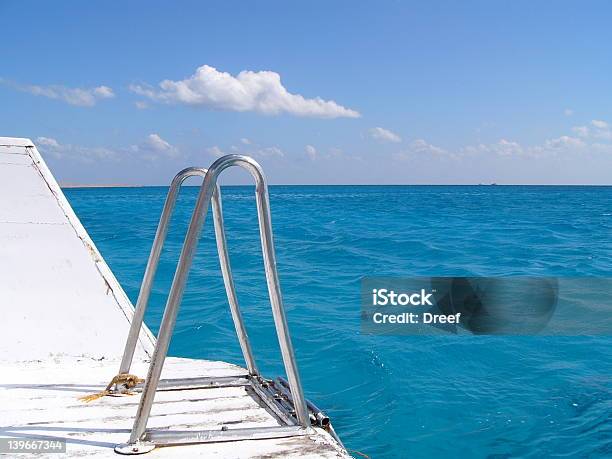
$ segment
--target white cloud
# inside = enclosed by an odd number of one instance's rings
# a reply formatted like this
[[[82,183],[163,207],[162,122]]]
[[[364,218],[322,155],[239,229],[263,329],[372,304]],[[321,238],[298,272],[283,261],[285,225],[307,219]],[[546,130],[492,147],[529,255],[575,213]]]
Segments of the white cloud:
[[[286,155],[279,147],[275,146],[262,147],[252,143],[244,144],[238,145],[233,145],[229,147],[229,152],[236,154],[241,154],[251,156],[255,158],[265,159],[270,158],[282,158]],[[228,151],[216,145],[206,148],[206,152],[210,155],[216,158],[226,155]]]
[[[317,155],[317,151],[315,147],[311,145],[306,145],[305,147],[305,151],[307,155],[310,159],[314,161],[316,159]]]
[[[4,79],[0,79],[0,83],[3,83],[20,91],[29,93],[35,95],[63,101],[71,105],[87,107],[93,107],[100,99],[106,99],[116,97],[113,91],[110,87],[104,86],[100,86],[92,88],[72,88],[60,85],[38,86],[40,85],[19,84]]]
[[[139,110],[144,110],[150,107],[148,105],[146,102],[142,101],[136,101],[135,104],[136,108],[141,109]]]
[[[156,151],[161,152],[165,152],[174,151],[177,149],[171,145],[157,134],[150,134],[147,138],[146,143],[150,148]]]
[[[141,143],[132,145],[127,147],[114,148],[100,147],[91,147],[69,144],[64,144],[53,138],[47,137],[37,137],[35,143],[44,154],[47,154],[59,159],[71,161],[90,162],[101,160],[110,160],[115,161],[124,158],[133,158],[149,160],[154,160],[165,157],[173,160],[179,156],[179,149],[160,137],[158,134],[150,134]]]
[[[612,130],[610,125],[608,122],[601,120],[593,120],[590,122],[590,126],[576,126],[571,129],[580,137],[585,138],[592,138],[608,140],[612,140]]]
[[[250,145],[252,142],[251,143],[250,139],[246,138],[241,138],[240,140],[242,144],[246,145]]]
[[[275,115],[284,113],[299,116],[325,118],[335,118],[342,117],[355,118],[361,116],[357,111],[344,107],[331,100],[326,101],[320,98],[307,99],[301,95],[291,93],[282,85],[280,75],[271,71],[242,71],[235,77],[226,72],[221,72],[211,66],[203,65],[196,70],[195,74],[186,79],[177,81],[165,80],[159,83],[159,90],[147,85],[131,85],[130,89],[135,93],[159,102],[199,106],[213,109],[244,112],[251,111],[271,115]]]
[[[422,139],[418,139],[410,143],[408,149],[394,153],[392,157],[397,160],[404,161],[419,159],[418,160],[422,159],[426,155],[436,157],[445,157],[454,158],[455,155],[442,148],[429,143]]]
[[[589,128],[586,126],[576,126],[571,129],[579,136],[582,137],[588,137],[589,135]]]
[[[464,147],[459,150],[459,155],[465,155],[472,156],[480,154],[505,156],[520,157],[530,157],[555,156],[561,153],[569,154],[578,153],[583,153],[589,147],[593,147],[581,138],[564,135],[556,138],[546,140],[542,143],[533,145],[524,146],[514,141],[502,139],[495,143],[489,144],[482,144]]]
[[[36,144],[44,154],[49,154],[55,158],[62,159],[73,160],[90,163],[99,160],[116,160],[119,156],[117,151],[103,147],[86,147],[77,145],[63,144],[53,138],[40,136],[36,138]]]
[[[609,123],[601,120],[592,120],[591,123],[594,128],[592,131],[592,136],[598,139],[612,140],[612,131]]]
[[[400,160],[414,159],[416,153],[424,153],[453,158],[472,157],[480,155],[496,155],[502,157],[552,157],[562,155],[583,155],[589,153],[603,153],[612,152],[612,144],[608,141],[612,140],[612,125],[604,120],[592,120],[588,126],[576,126],[571,129],[576,135],[562,135],[558,137],[545,140],[543,142],[530,145],[523,145],[515,141],[504,139],[488,144],[481,143],[474,145],[469,145],[458,148],[454,153],[431,144],[422,139],[416,140],[410,144],[409,149],[397,153],[392,156]]]
[[[565,111],[563,112],[565,116],[572,116],[574,112],[572,109],[567,108],[563,110]]]
[[[576,137],[564,136],[559,137],[554,139],[546,140],[543,147],[550,149],[572,149],[581,148],[586,145],[584,141]]]
[[[504,139],[500,139],[500,141],[490,146],[493,151],[494,152],[502,156],[519,155],[523,153],[524,151],[521,145],[515,141],[511,141]]]
[[[369,130],[369,134],[372,138],[377,140],[398,143],[402,140],[400,136],[389,130],[385,129],[381,127],[376,127]]]
[[[40,145],[45,147],[56,148],[60,148],[60,144],[58,143],[56,139],[52,138],[44,137],[37,137],[36,140],[37,145]]]
[[[571,129],[575,135],[562,135],[558,137],[546,140],[538,144],[523,146],[516,142],[503,139],[493,144],[482,144],[475,146],[468,146],[460,149],[460,154],[477,154],[482,153],[506,156],[529,156],[533,157],[554,156],[561,154],[584,154],[588,152],[603,152],[612,151],[612,145],[604,142],[612,139],[612,130],[609,122],[601,120],[592,120],[588,126],[575,126]]]
[[[100,86],[95,88],[94,88],[92,92],[95,97],[102,98],[111,98],[115,97],[115,95],[113,91],[110,87],[104,86]]]
[[[221,150],[218,146],[213,146],[206,149],[207,153],[211,155],[212,156],[217,158],[225,155],[225,152]]]
[[[179,156],[179,149],[160,137],[158,134],[154,133],[148,135],[144,141],[136,145],[132,145],[131,149],[132,151],[141,153],[145,159],[153,160],[160,157],[175,158]]]
[[[412,152],[419,153],[438,155],[444,155],[448,153],[445,149],[436,146],[428,143],[422,139],[417,139],[410,144],[410,149]]]
[[[250,154],[255,157],[266,158],[276,157],[277,158],[281,158],[285,156],[284,152],[279,148],[275,146],[270,147],[266,147],[251,151]]]

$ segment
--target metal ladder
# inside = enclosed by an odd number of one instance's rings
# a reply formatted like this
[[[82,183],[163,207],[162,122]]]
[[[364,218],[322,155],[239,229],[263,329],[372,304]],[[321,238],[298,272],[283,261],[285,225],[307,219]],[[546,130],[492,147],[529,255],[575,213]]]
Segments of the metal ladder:
[[[305,400],[287,324],[277,272],[266,179],[260,165],[250,157],[239,155],[226,155],[216,160],[208,170],[201,168],[187,168],[177,174],[170,185],[145,272],[120,367],[120,375],[129,373],[134,353],[171,216],[182,184],[188,177],[199,176],[203,179],[175,272],[139,405],[128,443],[117,445],[115,451],[122,454],[142,454],[150,451],[157,446],[202,443],[234,440],[276,438],[310,434],[313,425],[325,428],[340,443],[327,416],[312,403]],[[224,283],[232,317],[248,372],[239,376],[189,378],[160,380],[162,370],[199,237],[211,202],[212,206],[216,241]],[[255,180],[257,208],[266,278],[275,325],[287,379],[266,380],[259,374],[239,307],[231,270],[223,221],[220,190],[217,180],[221,172],[232,166],[238,166],[248,170]],[[224,426],[217,430],[189,431],[147,430],[147,423],[157,390],[166,390],[227,387],[244,386],[249,393],[263,402],[279,421],[279,426],[229,429]]]

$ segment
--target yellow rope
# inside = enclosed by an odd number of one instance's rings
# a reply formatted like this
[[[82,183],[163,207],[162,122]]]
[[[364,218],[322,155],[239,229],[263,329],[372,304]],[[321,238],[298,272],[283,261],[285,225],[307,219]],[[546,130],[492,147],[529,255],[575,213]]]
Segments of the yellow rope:
[[[371,459],[370,456],[366,455],[366,454],[356,450],[348,449],[347,451],[351,453],[354,453],[367,459]]]
[[[87,403],[98,399],[113,393],[112,389],[113,385],[120,384],[124,386],[126,391],[122,393],[128,394],[130,395],[134,393],[129,390],[138,384],[144,382],[144,380],[135,375],[124,373],[122,373],[115,376],[109,383],[104,390],[94,394],[86,395],[88,396],[79,397],[79,400],[83,401]]]

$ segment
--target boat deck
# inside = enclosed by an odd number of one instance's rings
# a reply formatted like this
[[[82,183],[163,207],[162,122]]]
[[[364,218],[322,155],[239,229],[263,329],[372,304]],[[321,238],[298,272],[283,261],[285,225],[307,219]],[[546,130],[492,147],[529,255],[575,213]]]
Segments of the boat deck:
[[[68,203],[57,183],[33,144],[28,139],[0,138],[0,257],[0,307],[3,321],[0,336],[0,438],[31,438],[66,441],[66,457],[97,456],[118,457],[113,447],[128,440],[141,394],[106,397],[87,403],[78,398],[102,390],[117,372],[134,309],[132,305]],[[282,425],[272,412],[243,386],[163,390],[157,391],[148,426],[157,430],[189,431],[224,430]],[[312,427],[306,435],[284,438],[232,441],[155,448],[143,457],[271,458],[314,457],[349,457],[348,453],[323,429]],[[168,357],[161,378],[213,377],[246,375],[246,370],[230,363]],[[145,377],[156,339],[144,325],[139,336],[131,373]]]
[[[109,396],[87,403],[78,398],[100,391],[109,381],[119,364],[119,360],[101,360],[79,357],[62,357],[33,362],[2,363],[0,378],[0,437],[65,440],[68,456],[119,457],[113,450],[116,444],[125,442],[129,436],[140,395]],[[279,425],[278,420],[241,387],[158,391],[148,426],[157,430],[212,430],[231,429],[235,427],[262,427]],[[339,446],[323,429],[316,429],[313,435],[277,439],[236,441],[157,448],[141,457],[271,458],[311,457],[328,458],[347,457]],[[237,376],[247,373],[243,368],[223,362],[184,359],[168,357],[162,378]],[[140,375],[146,374],[147,362],[134,361],[133,373]],[[59,455],[48,454],[52,458]]]
[[[27,139],[0,138],[0,251],[0,304],[4,326],[0,335],[0,360],[29,360],[46,358],[49,354],[84,355],[99,358],[121,354],[133,312],[131,303],[71,208],[58,185],[35,148]],[[148,329],[142,328],[136,355],[142,357],[150,356],[154,345],[154,338]]]

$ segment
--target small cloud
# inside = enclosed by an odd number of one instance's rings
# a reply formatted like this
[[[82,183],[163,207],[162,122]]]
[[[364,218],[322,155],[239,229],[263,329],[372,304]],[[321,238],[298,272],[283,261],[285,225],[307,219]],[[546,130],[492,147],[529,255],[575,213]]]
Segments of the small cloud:
[[[144,158],[150,160],[159,158],[161,156],[169,158],[175,158],[179,156],[179,152],[178,148],[172,145],[157,134],[154,133],[147,136],[145,140],[139,144],[131,146],[131,151],[142,153]]]
[[[107,99],[115,97],[113,90],[109,87],[105,86],[100,86],[86,89],[82,88],[72,88],[60,85],[53,85],[45,86],[25,84],[21,84],[2,79],[0,79],[0,82],[17,90],[29,93],[36,96],[41,96],[62,101],[74,106],[90,107],[95,106],[98,101],[102,99]]]
[[[407,149],[392,154],[392,158],[402,161],[422,160],[424,156],[447,158],[455,159],[457,155],[449,152],[443,148],[429,143],[423,139],[417,139],[409,144]]]
[[[56,139],[47,137],[37,137],[36,140],[36,144],[39,145],[52,148],[60,148],[60,144],[58,143]]]
[[[544,143],[544,147],[548,149],[570,149],[581,148],[585,146],[585,142],[579,138],[575,137],[566,136],[562,136],[557,138],[548,140]]]
[[[393,132],[389,130],[385,129],[381,127],[374,127],[368,131],[371,138],[381,141],[397,143],[401,142],[401,137]]]
[[[136,101],[135,104],[136,108],[141,109],[139,110],[144,110],[149,108],[149,106],[146,102],[142,101]]]
[[[93,89],[93,95],[99,98],[111,98],[115,97],[115,95],[112,89],[106,86],[100,86]]]
[[[271,71],[243,71],[235,76],[204,64],[190,77],[179,81],[167,80],[162,81],[157,89],[149,85],[131,85],[130,90],[135,93],[161,103],[192,105],[217,110],[244,112],[256,112],[268,115],[288,114],[296,116],[322,118],[337,118],[341,117],[354,118],[360,117],[359,112],[345,107],[332,100],[324,100],[320,98],[306,98],[302,95],[290,93],[283,85],[279,74]]]
[[[579,137],[584,138],[591,138],[608,140],[612,140],[612,130],[610,125],[608,122],[601,120],[593,120],[590,122],[590,126],[578,126],[571,128]]]
[[[540,144],[524,146],[514,141],[502,139],[495,143],[489,144],[481,144],[474,146],[467,146],[460,149],[458,154],[463,155],[472,156],[480,154],[492,155],[498,155],[504,157],[538,157],[554,155],[561,153],[570,153],[582,151],[587,144],[583,139],[577,137],[567,136],[562,136],[547,140]]]
[[[566,108],[563,112],[565,116],[569,116],[568,117],[573,115],[574,111],[572,109]]]
[[[206,148],[206,152],[210,155],[217,158],[230,153],[246,155],[261,159],[276,158],[281,158],[285,157],[285,153],[280,148],[276,146],[263,147],[255,144],[249,140],[247,144],[243,141],[249,139],[241,139],[241,143],[238,145],[232,145],[227,148],[222,148],[216,145],[208,148]]]
[[[490,148],[493,152],[502,156],[520,155],[523,154],[523,149],[521,145],[517,142],[504,139],[500,139],[500,141],[495,144],[491,145]]]
[[[310,159],[314,161],[316,159],[317,155],[317,151],[315,147],[311,145],[306,145],[305,147],[305,151],[307,155]]]
[[[422,139],[417,139],[410,144],[410,150],[416,153],[438,155],[444,155],[448,152],[444,149],[431,144]]]
[[[580,137],[585,137],[585,138],[589,136],[589,128],[586,126],[576,126],[571,129]]]
[[[482,144],[465,146],[459,149],[458,157],[466,156],[471,157],[479,155],[488,155],[486,156],[496,155],[502,157],[518,157],[535,156],[542,153],[543,149],[541,146],[531,147],[524,147],[518,142],[505,139],[500,139],[499,141],[489,144]]]
[[[249,153],[255,157],[266,158],[276,157],[277,158],[281,158],[285,156],[284,152],[279,148],[275,146],[267,147],[258,149]]]
[[[213,146],[206,149],[206,152],[210,155],[217,158],[225,155],[225,151],[224,153],[218,146]]]
[[[515,141],[504,139],[488,144],[469,145],[458,148],[454,151],[449,152],[442,148],[431,144],[422,139],[418,139],[411,143],[409,148],[391,155],[396,159],[413,161],[418,158],[418,154],[426,154],[454,159],[481,157],[495,155],[502,157],[527,159],[564,157],[568,158],[572,155],[583,155],[593,153],[607,153],[612,152],[612,124],[603,120],[591,120],[586,126],[576,126],[572,128],[574,135],[563,135],[545,140],[539,143],[529,145],[525,145]]]
[[[595,138],[607,140],[612,140],[612,132],[610,124],[604,121],[600,120],[592,120],[591,124],[595,127],[593,134]]]
[[[36,138],[36,144],[44,154],[49,154],[58,159],[76,161],[90,163],[100,160],[117,160],[119,156],[118,152],[112,149],[101,147],[89,147],[67,144],[63,144],[53,138],[40,136]]]
[[[146,144],[154,151],[164,153],[170,156],[176,156],[178,149],[163,139],[157,134],[151,134],[147,137]]]
[[[246,145],[250,145],[252,142],[251,143],[250,139],[246,138],[241,138],[240,140],[242,144]]]

